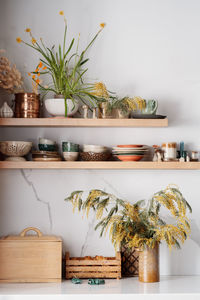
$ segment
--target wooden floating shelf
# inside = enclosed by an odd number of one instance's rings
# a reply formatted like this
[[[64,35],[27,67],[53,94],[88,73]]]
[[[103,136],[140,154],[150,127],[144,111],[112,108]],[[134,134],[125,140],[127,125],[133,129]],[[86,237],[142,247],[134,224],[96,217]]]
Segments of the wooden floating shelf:
[[[162,119],[94,119],[72,118],[0,118],[0,126],[3,127],[168,127],[168,118]]]
[[[56,162],[38,162],[30,161],[20,162],[0,161],[0,169],[111,169],[109,170],[116,169],[138,169],[161,170],[200,170],[200,162],[153,162],[149,161],[135,162],[120,162],[116,161],[98,162],[86,162],[80,161],[68,162],[64,161]]]

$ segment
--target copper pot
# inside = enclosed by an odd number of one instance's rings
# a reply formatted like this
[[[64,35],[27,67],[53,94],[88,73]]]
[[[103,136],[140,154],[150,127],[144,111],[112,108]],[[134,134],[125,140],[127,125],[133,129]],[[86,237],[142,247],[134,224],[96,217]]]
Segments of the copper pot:
[[[139,252],[139,281],[149,283],[154,282],[158,282],[160,281],[159,270],[159,245],[157,242],[155,246],[152,250],[152,248],[147,248],[142,251]]]
[[[39,118],[40,114],[40,95],[36,95],[35,93],[17,93],[19,94],[15,94],[15,117],[18,118]]]

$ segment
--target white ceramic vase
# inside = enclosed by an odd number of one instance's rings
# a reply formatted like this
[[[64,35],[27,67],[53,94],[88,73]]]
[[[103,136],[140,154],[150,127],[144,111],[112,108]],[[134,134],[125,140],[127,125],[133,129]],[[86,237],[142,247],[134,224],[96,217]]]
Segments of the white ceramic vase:
[[[0,109],[0,117],[3,118],[12,118],[14,114],[12,109],[11,108],[7,103],[8,102],[4,102],[1,108]]]
[[[45,106],[48,113],[53,116],[64,117],[65,115],[65,103],[64,98],[53,98],[49,99],[46,99],[45,102]],[[73,104],[71,99],[67,99],[67,116],[73,116],[77,111],[79,107],[79,101],[75,99]]]

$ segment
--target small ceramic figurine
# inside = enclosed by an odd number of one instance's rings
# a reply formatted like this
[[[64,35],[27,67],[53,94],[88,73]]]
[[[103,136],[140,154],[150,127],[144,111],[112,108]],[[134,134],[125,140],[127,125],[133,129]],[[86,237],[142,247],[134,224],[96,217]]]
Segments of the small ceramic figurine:
[[[7,103],[8,102],[4,102],[1,108],[0,109],[0,117],[3,118],[12,118],[14,114],[12,109],[11,108]]]
[[[153,159],[154,162],[159,162],[163,161],[164,155],[164,153],[162,149],[158,146],[153,146],[154,150],[154,154]]]
[[[83,111],[83,118],[88,118],[88,106],[87,105],[83,105],[82,107]]]
[[[190,161],[190,157],[188,153],[186,155],[186,162],[189,162]]]
[[[95,119],[97,118],[96,114],[97,110],[97,108],[93,108],[92,113],[92,118]]]

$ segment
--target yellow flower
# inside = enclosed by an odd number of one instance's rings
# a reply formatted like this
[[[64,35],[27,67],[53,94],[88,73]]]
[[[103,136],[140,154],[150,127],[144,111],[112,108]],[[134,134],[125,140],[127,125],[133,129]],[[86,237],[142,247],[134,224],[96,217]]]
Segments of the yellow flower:
[[[35,75],[34,76],[33,74],[32,79],[35,79]]]
[[[109,96],[109,95],[106,88],[105,84],[104,84],[101,82],[96,82],[98,83],[94,83],[94,90],[93,94],[98,97],[108,98]]]
[[[36,39],[34,38],[33,37],[31,41],[33,45],[34,44],[36,43]]]
[[[31,73],[29,71],[28,76],[31,76]]]
[[[62,17],[64,15],[64,11],[61,10],[59,13]]]
[[[20,37],[17,37],[16,40],[18,43],[21,43],[22,41]]]
[[[41,61],[38,66],[38,68],[42,68],[43,64]]]
[[[30,28],[26,28],[25,31],[26,32],[28,33],[32,31],[31,30]]]
[[[100,26],[102,28],[104,28],[106,24],[105,23],[101,23]]]

